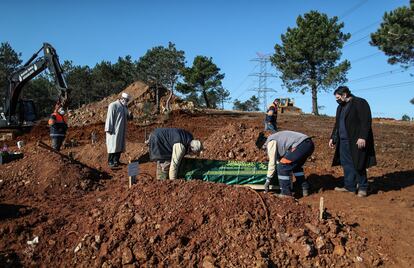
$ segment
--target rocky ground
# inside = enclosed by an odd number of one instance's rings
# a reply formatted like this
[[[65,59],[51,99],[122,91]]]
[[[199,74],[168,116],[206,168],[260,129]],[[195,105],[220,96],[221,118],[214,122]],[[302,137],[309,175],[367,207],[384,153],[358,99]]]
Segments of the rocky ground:
[[[369,170],[370,195],[362,200],[351,194],[334,192],[333,188],[341,182],[342,170],[330,167],[333,151],[326,146],[334,118],[284,114],[279,117],[279,126],[283,129],[299,131],[314,137],[316,151],[306,165],[305,171],[313,189],[313,195],[298,200],[281,198],[246,188],[196,181],[155,181],[155,164],[141,160],[139,182],[128,190],[126,164],[117,170],[109,170],[107,166],[102,122],[72,127],[67,138],[67,146],[59,156],[35,145],[38,139],[49,143],[47,128],[43,122],[30,133],[20,138],[26,142],[24,159],[0,166],[0,262],[3,267],[57,266],[98,267],[230,267],[343,266],[371,267],[376,266],[410,267],[414,260],[414,149],[414,125],[380,119],[373,123],[379,165]],[[124,163],[139,158],[146,153],[145,138],[155,127],[181,127],[187,129],[203,141],[206,149],[200,157],[211,159],[235,159],[243,161],[265,161],[265,154],[254,147],[255,138],[262,128],[263,114],[213,111],[191,112],[178,110],[144,125],[134,120],[128,125],[127,152],[120,158]],[[324,197],[327,210],[323,221],[318,220],[319,197]],[[91,132],[96,132],[97,143],[91,144]],[[15,150],[15,141],[9,146]]]

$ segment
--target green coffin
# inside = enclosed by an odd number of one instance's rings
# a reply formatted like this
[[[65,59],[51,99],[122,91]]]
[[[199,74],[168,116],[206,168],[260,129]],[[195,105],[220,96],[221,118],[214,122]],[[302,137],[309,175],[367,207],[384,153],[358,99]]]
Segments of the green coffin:
[[[266,180],[267,170],[267,163],[259,162],[224,161],[201,159],[184,158],[180,166],[179,173],[179,177],[188,180],[195,180],[195,179],[212,182],[223,183],[230,185],[258,185],[263,186]],[[277,180],[273,180],[273,183],[277,183]]]

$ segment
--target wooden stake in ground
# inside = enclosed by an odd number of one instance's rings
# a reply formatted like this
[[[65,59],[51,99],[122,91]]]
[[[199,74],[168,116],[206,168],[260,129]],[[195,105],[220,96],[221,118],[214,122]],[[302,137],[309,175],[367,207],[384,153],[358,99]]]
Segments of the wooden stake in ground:
[[[320,197],[319,212],[319,220],[323,220],[324,208],[324,198],[322,197]]]
[[[128,178],[129,188],[131,188],[134,183],[135,185],[136,181],[136,177],[139,173],[139,167],[138,162],[133,162],[129,161],[128,168]]]

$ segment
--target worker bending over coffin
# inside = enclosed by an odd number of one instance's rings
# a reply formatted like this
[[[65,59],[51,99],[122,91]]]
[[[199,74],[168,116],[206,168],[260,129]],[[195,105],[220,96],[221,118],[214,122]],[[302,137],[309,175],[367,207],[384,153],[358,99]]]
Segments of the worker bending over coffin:
[[[150,134],[149,141],[149,147],[150,159],[153,161],[157,161],[157,179],[163,180],[166,179],[177,179],[178,172],[180,164],[184,156],[188,153],[194,153],[198,154],[203,148],[202,144],[199,140],[195,140],[192,134],[184,129],[174,128],[157,128]]]

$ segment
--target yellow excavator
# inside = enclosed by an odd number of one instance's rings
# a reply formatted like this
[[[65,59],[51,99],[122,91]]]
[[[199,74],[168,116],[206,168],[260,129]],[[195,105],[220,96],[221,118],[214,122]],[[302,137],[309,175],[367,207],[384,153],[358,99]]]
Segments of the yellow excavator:
[[[293,107],[294,105],[294,100],[290,98],[276,98],[277,102],[278,102],[278,106],[280,113],[284,113],[286,111],[284,110],[289,110],[289,107]]]

